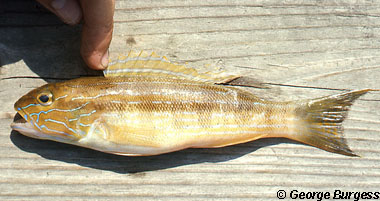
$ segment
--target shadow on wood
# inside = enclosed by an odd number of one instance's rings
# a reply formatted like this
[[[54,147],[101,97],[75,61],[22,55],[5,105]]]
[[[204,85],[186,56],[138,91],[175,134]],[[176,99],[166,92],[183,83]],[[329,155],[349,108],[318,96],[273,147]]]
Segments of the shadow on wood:
[[[263,139],[239,145],[213,149],[189,149],[161,155],[154,156],[134,157],[122,156],[109,154],[93,150],[72,145],[43,140],[38,140],[24,136],[15,131],[12,131],[10,137],[12,142],[20,149],[27,152],[35,153],[46,159],[61,161],[68,163],[74,163],[86,167],[122,173],[134,173],[158,170],[192,164],[221,162],[234,159],[255,151],[260,148],[281,143],[298,143],[289,140],[280,138],[278,139]]]
[[[101,72],[92,71],[86,67],[80,56],[80,37],[81,25],[70,26],[63,23],[54,15],[44,9],[41,9],[35,2],[31,3],[22,1],[22,3],[8,2],[3,6],[6,10],[1,10],[0,26],[5,28],[0,30],[0,66],[15,63],[22,60],[30,69],[33,72],[46,81],[50,81],[50,78],[74,78],[85,75],[100,75]],[[29,19],[19,18],[18,13],[27,11],[29,14]],[[22,76],[26,76],[28,73],[23,72]]]

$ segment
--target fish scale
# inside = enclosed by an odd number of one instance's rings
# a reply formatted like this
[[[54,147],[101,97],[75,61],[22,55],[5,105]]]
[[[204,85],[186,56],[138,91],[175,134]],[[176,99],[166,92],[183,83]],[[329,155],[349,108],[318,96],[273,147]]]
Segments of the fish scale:
[[[355,91],[332,96],[291,102],[269,101],[261,99],[249,92],[233,87],[224,85],[240,77],[220,72],[199,73],[195,69],[171,63],[165,58],[152,54],[130,52],[128,56],[124,56],[115,61],[111,61],[108,69],[104,71],[105,77],[87,77],[56,83],[51,83],[33,90],[19,99],[15,104],[16,111],[24,118],[22,122],[13,122],[12,128],[27,136],[77,145],[109,153],[132,156],[155,155],[188,148],[216,148],[255,140],[260,138],[283,137],[299,141],[329,151],[352,156],[356,155],[348,147],[344,138],[342,123],[353,101],[370,90]]]

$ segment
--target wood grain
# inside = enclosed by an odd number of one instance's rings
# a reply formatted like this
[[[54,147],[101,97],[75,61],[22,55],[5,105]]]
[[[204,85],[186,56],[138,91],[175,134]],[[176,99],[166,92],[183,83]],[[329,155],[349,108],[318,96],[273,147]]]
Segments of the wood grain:
[[[334,190],[361,192],[380,191],[380,92],[371,92],[355,102],[344,125],[349,146],[362,157],[354,158],[330,153],[285,139],[265,139],[235,146],[217,149],[193,149],[152,157],[121,157],[63,144],[27,138],[11,130],[9,126],[13,119],[13,104],[22,95],[43,83],[82,76],[97,74],[85,68],[79,54],[80,26],[73,27],[65,25],[33,1],[20,0],[4,3],[0,10],[0,200],[158,200],[276,200],[276,192],[282,188],[289,196],[290,190],[334,192]],[[316,97],[338,93],[342,90],[369,88],[379,89],[380,65],[380,4],[375,1],[354,0],[348,1],[260,1],[196,0],[126,1],[118,0],[116,4],[114,37],[110,50],[113,57],[131,50],[141,50],[154,51],[161,55],[165,55],[171,60],[201,69],[223,68],[228,71],[248,75],[268,85],[270,89],[248,89],[261,97],[276,100],[293,100]]]

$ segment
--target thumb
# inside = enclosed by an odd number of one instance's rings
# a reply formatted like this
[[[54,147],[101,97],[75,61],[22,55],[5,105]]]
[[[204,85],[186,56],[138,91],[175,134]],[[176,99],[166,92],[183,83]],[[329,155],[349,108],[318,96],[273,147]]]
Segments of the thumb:
[[[84,22],[82,32],[81,52],[82,56],[89,67],[96,70],[101,70],[105,69],[108,65],[108,49],[112,38],[113,26],[114,4],[114,0],[82,0],[80,1],[83,12]]]

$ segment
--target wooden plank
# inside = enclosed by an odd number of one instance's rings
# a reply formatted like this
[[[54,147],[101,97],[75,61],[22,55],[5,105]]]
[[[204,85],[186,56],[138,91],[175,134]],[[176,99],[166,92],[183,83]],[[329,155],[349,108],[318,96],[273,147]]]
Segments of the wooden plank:
[[[22,95],[41,84],[59,79],[77,77],[96,73],[85,68],[79,54],[80,28],[63,25],[57,18],[30,1],[21,0],[6,2],[0,9],[0,170],[0,200],[84,200],[90,199],[105,200],[253,200],[274,200],[278,190],[285,190],[288,196],[292,190],[329,192],[333,194],[335,190],[359,192],[379,192],[380,182],[380,92],[371,92],[356,101],[344,125],[349,146],[362,157],[354,158],[330,153],[285,139],[265,139],[235,146],[217,149],[193,149],[152,157],[124,157],[110,155],[86,149],[58,143],[31,139],[12,131],[9,127],[14,115],[13,104]],[[271,89],[248,89],[262,97],[275,100],[294,100],[338,93],[343,89],[379,88],[380,64],[379,38],[380,22],[380,4],[375,1],[258,1],[198,0],[124,1],[118,0],[116,4],[114,37],[110,50],[113,57],[131,50],[155,51],[171,60],[201,69],[220,67],[228,71],[249,75],[269,85]],[[16,76],[31,76],[36,78],[8,78]]]

